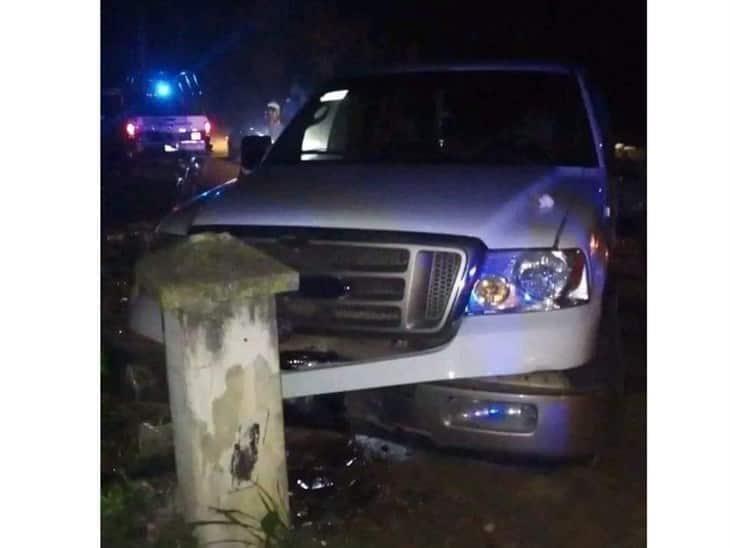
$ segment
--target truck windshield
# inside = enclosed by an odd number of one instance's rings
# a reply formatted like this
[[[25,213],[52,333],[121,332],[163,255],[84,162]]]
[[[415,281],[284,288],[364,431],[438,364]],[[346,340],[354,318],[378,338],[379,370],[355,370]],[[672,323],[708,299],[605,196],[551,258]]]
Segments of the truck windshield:
[[[533,165],[596,166],[597,156],[584,104],[576,78],[568,75],[544,72],[473,71],[392,74],[337,82],[309,102],[292,121],[270,152],[266,163],[334,162],[379,163],[424,162],[481,163],[499,165]]]

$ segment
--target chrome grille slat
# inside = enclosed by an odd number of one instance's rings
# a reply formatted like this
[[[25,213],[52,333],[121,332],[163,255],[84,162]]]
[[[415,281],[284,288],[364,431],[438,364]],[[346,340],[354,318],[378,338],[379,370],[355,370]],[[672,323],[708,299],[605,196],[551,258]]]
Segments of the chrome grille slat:
[[[407,271],[409,263],[409,250],[399,246],[391,247],[336,243],[316,241],[308,241],[305,246],[298,247],[296,241],[283,243],[275,242],[260,244],[261,249],[265,251],[269,248],[276,248],[279,258],[302,272],[308,272],[313,265],[317,265],[316,272],[350,272],[358,274],[376,272],[399,274]]]
[[[315,274],[322,275],[336,275],[346,277],[369,277],[376,276],[380,278],[391,278],[404,279],[405,273],[399,273],[376,271],[356,271],[346,270],[342,271],[334,270],[317,270]]]
[[[398,328],[401,324],[402,310],[400,306],[393,306],[392,303],[352,302],[347,303],[295,298],[285,300],[279,299],[281,312],[285,314],[289,322],[296,327],[309,328],[330,328],[343,327]]]
[[[400,308],[404,308],[399,301],[390,300],[350,299],[332,300],[334,299],[315,299],[311,298],[303,299],[296,296],[290,296],[285,299],[287,302],[300,301],[298,300],[325,305],[339,305],[346,306],[350,305],[379,306],[384,306]]]

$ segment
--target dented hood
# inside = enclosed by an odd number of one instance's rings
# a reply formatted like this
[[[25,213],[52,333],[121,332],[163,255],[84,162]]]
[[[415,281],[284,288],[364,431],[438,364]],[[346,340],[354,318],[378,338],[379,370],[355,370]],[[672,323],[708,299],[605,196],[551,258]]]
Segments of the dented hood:
[[[207,195],[163,222],[162,231],[184,233],[194,226],[287,226],[415,232],[478,237],[489,247],[543,247],[552,245],[568,210],[581,202],[588,204],[601,184],[598,171],[580,168],[512,168],[473,166],[379,166],[316,164],[293,166],[264,166],[253,175]]]

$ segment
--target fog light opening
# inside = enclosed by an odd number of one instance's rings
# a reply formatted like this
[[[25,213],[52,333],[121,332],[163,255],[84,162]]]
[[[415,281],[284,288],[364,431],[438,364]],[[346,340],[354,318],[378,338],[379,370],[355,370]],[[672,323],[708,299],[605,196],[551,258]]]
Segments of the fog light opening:
[[[451,407],[448,414],[444,417],[443,424],[447,427],[519,433],[530,433],[536,429],[537,421],[537,409],[534,405],[517,403],[473,400],[464,402],[456,402]]]

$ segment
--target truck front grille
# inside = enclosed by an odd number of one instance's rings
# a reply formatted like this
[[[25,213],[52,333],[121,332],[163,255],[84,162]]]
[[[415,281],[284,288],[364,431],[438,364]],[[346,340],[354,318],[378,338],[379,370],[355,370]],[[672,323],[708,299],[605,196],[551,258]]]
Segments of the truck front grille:
[[[482,242],[474,238],[393,232],[383,232],[296,227],[218,226],[195,226],[190,233],[213,232],[228,232],[293,268],[300,274],[299,291],[276,296],[280,330],[312,333],[351,332],[389,333],[395,335],[439,335],[447,333],[446,326],[459,317],[458,308],[466,305],[463,289],[470,284],[486,250]]]
[[[314,331],[362,330],[401,333],[425,333],[437,331],[443,327],[457,297],[457,281],[465,273],[466,255],[462,250],[423,245],[352,242],[336,242],[317,240],[288,242],[245,238],[246,241],[300,272],[300,290],[296,293],[283,295],[278,298],[278,307],[281,319],[293,328]]]

